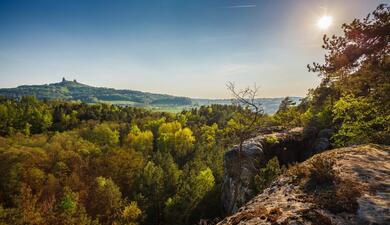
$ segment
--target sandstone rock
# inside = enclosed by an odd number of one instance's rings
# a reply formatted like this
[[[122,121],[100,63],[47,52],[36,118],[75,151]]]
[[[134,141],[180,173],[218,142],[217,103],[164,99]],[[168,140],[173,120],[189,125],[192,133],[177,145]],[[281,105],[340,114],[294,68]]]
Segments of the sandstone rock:
[[[291,177],[285,175],[276,181],[268,188],[250,201],[233,215],[224,219],[219,225],[231,225],[238,224],[242,225],[263,224],[296,224],[319,225],[358,224],[374,224],[381,225],[390,224],[390,146],[368,145],[362,145],[332,150],[316,155],[310,159],[302,163],[302,166],[308,165],[319,157],[335,160],[334,170],[338,171],[338,177],[342,180],[351,180],[359,189],[359,194],[357,198],[358,208],[356,212],[343,212],[335,213],[317,204],[307,200],[309,198],[308,193],[303,191],[302,187],[292,181]]]
[[[330,137],[334,131],[327,129],[320,131],[316,137],[306,137],[302,128],[294,128],[283,132],[281,128],[277,128],[275,134],[270,130],[264,131],[267,133],[248,140],[243,145],[242,152],[239,152],[238,145],[226,153],[224,157],[224,166],[225,172],[222,185],[222,193],[221,197],[223,210],[225,215],[229,215],[237,211],[240,206],[244,204],[254,196],[254,191],[252,185],[253,178],[261,168],[265,165],[267,161],[276,156],[282,165],[286,165],[295,162],[300,162],[312,156],[313,154],[322,152],[330,148]]]
[[[237,211],[238,208],[254,196],[254,190],[251,186],[253,178],[261,167],[270,159],[276,156],[282,164],[287,164],[292,162],[301,161],[308,157],[306,150],[310,148],[307,145],[307,141],[304,140],[303,129],[301,128],[295,128],[287,131],[263,135],[256,137],[244,142],[242,150],[240,153],[238,145],[224,155],[224,166],[225,172],[222,187],[222,206],[225,213],[230,214]]]

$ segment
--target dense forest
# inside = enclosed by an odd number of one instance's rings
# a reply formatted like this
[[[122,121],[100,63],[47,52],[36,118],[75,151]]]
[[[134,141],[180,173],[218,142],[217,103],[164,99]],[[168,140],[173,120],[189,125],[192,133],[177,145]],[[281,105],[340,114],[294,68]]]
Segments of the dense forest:
[[[20,101],[5,99],[0,100],[1,134],[6,137],[0,139],[1,185],[2,218],[11,223],[24,223],[28,220],[34,224],[55,224],[58,218],[70,224],[81,224],[100,223],[104,224],[141,222],[147,224],[183,224],[194,223],[201,218],[214,218],[220,216],[219,206],[221,179],[223,174],[222,165],[223,154],[234,139],[231,132],[231,127],[236,125],[232,121],[236,115],[246,110],[236,106],[216,105],[206,106],[176,114],[152,112],[144,109],[103,104],[92,105],[59,101],[41,102],[32,97],[23,97]],[[274,123],[269,116],[263,115],[264,123]]]
[[[223,173],[223,155],[232,146],[240,142],[243,134],[247,136],[259,134],[261,130],[271,127],[304,127],[306,134],[310,135],[326,128],[333,131],[332,142],[333,147],[365,143],[390,144],[390,6],[381,5],[365,19],[342,25],[344,34],[340,36],[324,37],[325,63],[309,65],[309,69],[322,77],[322,82],[317,88],[310,90],[307,96],[298,104],[287,97],[283,100],[277,113],[271,116],[252,109],[244,104],[202,106],[176,114],[151,111],[143,108],[123,107],[103,103],[91,104],[53,100],[42,101],[28,96],[17,99],[2,97],[0,103],[0,224],[196,224],[201,220],[212,220],[222,217],[220,207],[220,190]],[[259,184],[263,177],[257,177]]]
[[[42,85],[24,85],[13,88],[0,88],[0,96],[16,99],[20,99],[24,96],[33,96],[40,100],[56,100],[79,101],[86,103],[104,103],[125,106],[130,106],[148,108],[154,109],[155,111],[176,112],[204,105],[210,105],[214,104],[229,105],[231,104],[231,99],[204,99],[181,97],[163,94],[159,94],[130,90],[119,90],[111,88],[95,87],[81,83],[76,80],[70,81],[63,78],[62,82]],[[262,104],[265,113],[275,113],[277,110],[279,105],[283,98],[258,98],[257,101]],[[294,102],[298,102],[302,98],[298,97],[290,97]]]

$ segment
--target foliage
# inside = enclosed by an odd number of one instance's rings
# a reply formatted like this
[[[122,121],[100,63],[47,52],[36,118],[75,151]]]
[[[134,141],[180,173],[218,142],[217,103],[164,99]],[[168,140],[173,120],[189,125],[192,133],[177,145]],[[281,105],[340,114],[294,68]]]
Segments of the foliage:
[[[142,92],[130,90],[117,90],[110,88],[106,88],[94,87],[83,84],[76,81],[68,81],[63,78],[62,82],[45,85],[28,85],[20,86],[16,88],[0,89],[0,95],[11,97],[20,97],[28,95],[35,96],[39,99],[48,99],[77,100],[89,103],[108,102],[112,102],[122,104],[136,104],[149,105],[149,104],[157,106],[162,105],[168,105],[172,106],[181,105],[191,105],[192,103],[191,99],[184,97],[179,97],[167,95]]]
[[[147,155],[151,154],[153,150],[153,141],[154,139],[153,134],[151,131],[147,130],[148,131],[136,131],[138,132],[133,131],[128,134],[127,138],[127,142],[130,148],[134,149]]]
[[[20,101],[16,102],[11,100],[5,100],[1,102],[0,109],[0,135],[6,135],[13,134],[16,130],[23,131],[27,135],[39,133],[46,131],[51,127],[52,123],[52,115],[47,105],[41,103],[32,97],[22,97]]]
[[[127,206],[126,205],[122,211],[122,215],[123,221],[125,225],[134,225],[140,216],[141,216],[142,212],[139,208],[136,202],[130,202]]]
[[[285,97],[281,102],[279,106],[279,108],[277,112],[277,114],[280,113],[287,111],[287,110],[296,104],[292,99],[289,98],[291,97]]]
[[[275,116],[264,115],[259,100],[255,98],[257,89],[234,90],[234,85],[229,87],[238,104],[228,105],[205,105],[184,110],[177,114],[159,112],[133,107],[96,103],[102,100],[128,101],[145,104],[184,104],[188,99],[179,99],[169,96],[91,87],[75,82],[65,81],[45,86],[23,86],[13,90],[0,90],[2,95],[38,93],[38,98],[77,99],[95,104],[57,100],[40,101],[33,97],[23,97],[16,99],[0,98],[0,224],[80,224],[85,225],[116,224],[195,224],[201,219],[214,219],[221,216],[218,209],[223,170],[223,155],[230,146],[240,144],[257,133],[261,128],[277,125],[287,127],[304,126],[306,132],[316,134],[320,129],[333,128],[335,134],[332,139],[335,145],[341,146],[366,142],[389,143],[390,76],[389,37],[386,30],[389,25],[389,6],[381,5],[367,19],[357,20],[343,26],[344,35],[330,38],[324,37],[324,47],[327,52],[324,65],[315,64],[310,69],[320,74],[324,78],[318,87],[309,91],[309,95],[296,105],[288,98],[283,100]],[[359,195],[357,187],[352,182],[340,180],[334,170],[332,161],[318,159],[308,167],[294,166],[289,171],[294,180],[312,194],[313,202],[324,208],[338,212],[356,212],[356,199]],[[282,171],[276,158],[270,160],[265,167],[260,169],[254,182],[260,192]],[[277,139],[269,136],[268,143],[276,143]]]
[[[278,137],[275,135],[269,135],[265,137],[265,142],[268,144],[278,144],[279,142]]]
[[[118,144],[119,142],[119,135],[118,131],[114,131],[106,124],[100,124],[90,129],[85,129],[81,131],[81,136],[85,139],[92,142],[99,144],[97,145],[106,146],[104,145],[110,146],[114,146]]]
[[[335,103],[333,110],[335,124],[340,124],[338,131],[332,138],[337,146],[343,146],[353,144],[373,142],[386,144],[390,136],[390,114],[385,114],[379,111],[381,109],[368,99],[363,97],[355,97],[348,95],[341,98]]]
[[[309,171],[309,183],[317,185],[330,184],[334,182],[336,178],[336,173],[334,169],[334,164],[336,163],[332,160],[327,158],[318,157],[313,161],[312,162]]]
[[[304,126],[307,134],[315,135],[322,129],[329,128],[335,131],[332,141],[334,146],[344,146],[353,144],[370,143],[388,144],[390,133],[389,129],[390,87],[390,79],[389,72],[390,67],[388,26],[390,22],[390,6],[382,4],[364,19],[355,19],[351,23],[342,25],[343,35],[329,37],[325,35],[323,47],[326,52],[324,64],[314,63],[308,66],[309,70],[318,73],[322,78],[321,84],[317,88],[310,90],[307,97],[303,99],[298,106],[293,106],[287,98],[281,103],[279,111],[273,116],[276,123],[286,127]]]
[[[236,105],[239,110],[233,114],[232,118],[229,120],[228,125],[227,132],[229,132],[229,136],[233,137],[235,141],[239,143],[239,151],[242,152],[242,146],[243,142],[253,136],[255,132],[259,129],[260,124],[260,120],[264,112],[262,107],[259,102],[255,101],[258,94],[258,88],[255,84],[253,88],[247,87],[242,90],[236,90],[234,83],[228,83],[227,87],[233,97],[232,101],[233,105]],[[242,106],[243,110],[240,110]]]
[[[275,157],[268,161],[265,167],[260,169],[258,173],[254,178],[254,182],[256,193],[260,193],[276,179],[282,172],[278,159]]]
[[[190,212],[196,208],[196,207],[209,191],[211,191],[215,183],[215,179],[210,168],[205,168],[207,169],[202,170],[197,174],[193,173],[189,176],[176,193],[173,198],[169,198],[166,202],[166,215],[170,216],[171,220],[167,220],[171,224],[187,224],[190,216]],[[175,218],[174,220],[171,219]]]
[[[356,213],[359,207],[357,200],[361,195],[359,191],[359,187],[355,183],[350,180],[338,180],[332,185],[328,186],[326,190],[321,190],[321,192],[317,192],[313,199],[315,203],[321,207],[329,210],[334,213],[340,213],[345,212],[352,213]]]
[[[58,207],[60,211],[65,212],[69,212],[71,213],[75,211],[77,207],[77,196],[68,189],[64,189],[65,192],[60,200]]]
[[[25,126],[14,126],[12,122],[1,127],[4,137],[0,137],[0,201],[2,208],[0,221],[9,224],[23,224],[28,219],[38,224],[56,224],[60,223],[73,224],[182,224],[195,223],[203,218],[214,219],[221,215],[218,209],[223,170],[223,155],[232,139],[226,130],[232,115],[241,111],[240,107],[214,105],[186,111],[176,115],[163,113],[158,113],[136,108],[111,106],[104,104],[91,105],[73,102],[28,100],[23,102],[14,100],[4,99],[0,101],[0,108],[20,112],[25,108],[36,107],[52,115],[52,125],[38,132],[36,124],[29,116],[23,117],[20,123],[31,122],[30,133],[25,132]],[[6,118],[12,117],[7,110]]]
[[[360,66],[361,61],[381,62],[385,56],[389,54],[389,47],[388,26],[390,23],[390,7],[384,4],[380,4],[374,12],[362,20],[356,19],[351,23],[341,25],[345,36],[341,37],[333,36],[330,38],[325,35],[323,48],[329,52],[329,54],[325,56],[325,65],[320,65],[314,62],[312,67],[309,66],[310,69],[317,72],[321,72],[325,77],[338,79],[342,77],[343,73],[348,73]]]
[[[192,132],[189,128],[182,128],[182,126],[179,122],[175,121],[176,122],[164,123],[159,127],[158,145],[159,149],[163,151],[171,154],[179,165],[183,165],[185,161],[187,156],[190,154],[193,149],[193,143],[195,142],[195,138]]]
[[[273,118],[277,124],[287,128],[291,127],[295,127],[302,126],[304,122],[304,118],[301,117],[303,117],[296,107],[289,107],[284,110],[280,110],[275,114]]]
[[[88,197],[88,203],[89,213],[104,223],[107,223],[108,221],[112,221],[115,214],[121,209],[122,194],[120,191],[118,186],[110,179],[102,177],[97,177]]]
[[[322,208],[326,209],[334,213],[340,213],[344,212],[351,213],[356,213],[359,206],[357,200],[360,195],[359,186],[347,178],[342,179],[334,167],[335,163],[330,156],[316,156],[307,164],[304,163],[295,165],[289,168],[287,174],[292,177],[293,182],[300,185],[301,189],[309,196],[307,200]]]

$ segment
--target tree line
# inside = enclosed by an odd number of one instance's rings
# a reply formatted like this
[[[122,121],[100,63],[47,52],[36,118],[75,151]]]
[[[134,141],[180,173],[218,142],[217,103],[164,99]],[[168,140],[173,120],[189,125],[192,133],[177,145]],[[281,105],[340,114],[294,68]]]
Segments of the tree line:
[[[200,219],[211,220],[222,216],[220,210],[220,190],[223,174],[223,155],[232,145],[241,144],[246,139],[258,134],[262,127],[280,126],[285,128],[303,126],[307,135],[314,135],[324,128],[333,131],[331,142],[334,147],[365,143],[390,144],[390,59],[389,55],[390,31],[390,11],[388,5],[381,5],[366,18],[342,26],[344,34],[340,36],[324,37],[325,65],[315,63],[308,68],[322,77],[322,82],[317,88],[310,90],[308,96],[297,105],[288,98],[284,99],[275,115],[263,114],[260,106],[247,104],[256,92],[247,88],[242,92],[234,91],[239,104],[202,106],[175,114],[149,111],[141,108],[123,107],[107,104],[90,104],[62,101],[42,101],[26,96],[18,100],[0,97],[0,224],[196,224]],[[280,171],[277,159],[272,159],[265,168],[261,168],[254,181],[260,192]]]

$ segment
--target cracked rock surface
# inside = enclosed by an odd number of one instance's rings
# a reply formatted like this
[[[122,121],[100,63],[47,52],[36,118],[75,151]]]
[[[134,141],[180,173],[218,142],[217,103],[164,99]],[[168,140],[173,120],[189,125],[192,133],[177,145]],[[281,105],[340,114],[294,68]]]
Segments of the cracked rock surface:
[[[390,147],[378,145],[362,145],[336,149],[318,154],[302,163],[302,165],[308,164],[317,157],[332,158],[335,162],[333,168],[338,174],[341,180],[346,179],[353,181],[359,188],[359,196],[356,200],[358,207],[356,212],[345,212],[335,213],[308,200],[309,198],[308,193],[304,192],[300,186],[292,181],[291,177],[284,175],[274,182],[266,189],[262,193],[255,197],[237,211],[236,213],[220,222],[219,225],[248,225],[261,224],[273,225],[277,224],[284,225],[290,224],[325,225],[352,224],[390,224]]]

